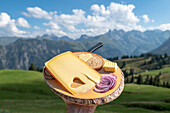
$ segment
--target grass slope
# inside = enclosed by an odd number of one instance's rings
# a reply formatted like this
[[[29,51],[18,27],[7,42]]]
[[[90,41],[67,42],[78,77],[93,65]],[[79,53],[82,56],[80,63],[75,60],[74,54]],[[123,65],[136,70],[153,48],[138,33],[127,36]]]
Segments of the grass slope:
[[[146,77],[146,75],[150,75],[154,76],[159,75],[160,72],[161,74],[160,79],[162,83],[163,81],[168,82],[166,81],[170,82],[170,67],[166,67],[168,68],[157,69],[159,70],[153,70],[146,72],[139,73],[142,75]]]
[[[58,96],[55,95],[48,87],[45,83],[43,79],[42,73],[32,71],[14,70],[0,70],[0,107],[4,109],[9,111],[11,113],[65,113],[66,111],[66,106],[62,99]],[[142,113],[153,113],[157,112],[162,113],[169,113],[170,111],[170,89],[166,88],[143,85],[139,85],[129,84],[124,86],[126,87],[125,88],[123,92],[119,98],[114,101],[107,104],[98,106],[96,109],[95,113],[137,113],[135,112]],[[1,110],[0,109],[0,113],[3,111]]]

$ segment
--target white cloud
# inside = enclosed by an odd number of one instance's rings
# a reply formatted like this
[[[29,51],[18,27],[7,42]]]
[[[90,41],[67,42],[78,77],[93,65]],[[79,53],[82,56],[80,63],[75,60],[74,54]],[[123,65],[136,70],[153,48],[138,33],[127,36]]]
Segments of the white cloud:
[[[74,13],[72,15],[66,14],[62,14],[57,16],[57,14],[54,19],[56,19],[54,21],[60,24],[73,25],[75,25],[73,26],[80,24],[81,22],[82,24],[85,18],[84,14],[86,13],[80,9],[75,9],[71,11]]]
[[[0,36],[24,36],[25,33],[26,35],[26,31],[19,30],[17,27],[16,22],[15,20],[10,18],[10,16],[6,13],[2,13],[4,12],[0,13]]]
[[[102,34],[106,32],[110,29],[122,29],[126,31],[133,30],[141,30],[141,31],[145,30],[142,26],[138,24],[140,20],[134,13],[133,11],[135,7],[135,6],[131,4],[127,5],[120,4],[112,2],[109,6],[100,5],[100,6],[96,4],[92,5],[90,8],[92,12],[91,14],[86,14],[86,12],[81,9],[74,9],[72,10],[72,14],[57,13],[56,11],[50,12],[48,12],[38,7],[30,7],[26,8],[27,12],[23,12],[23,15],[30,17],[41,19],[46,19],[47,22],[43,23],[42,23],[45,27],[42,28],[44,29],[39,29],[38,25],[33,27],[37,31],[33,31],[30,35],[35,36],[35,34],[53,33],[60,36],[65,35],[70,36],[68,37],[77,38],[81,36],[79,35],[85,34],[93,36]],[[26,20],[22,18],[18,18],[13,24],[15,25],[16,29],[17,29],[16,25],[23,27],[29,28],[30,26]],[[4,22],[10,20],[10,18],[3,20]]]
[[[94,12],[99,12],[100,11],[100,7],[96,4],[95,4],[91,6],[91,10],[96,11]]]
[[[30,28],[30,26],[28,22],[26,22],[28,21],[23,18],[18,18],[16,21],[16,25],[27,28]]]
[[[39,30],[40,28],[38,26],[34,26],[34,29]]]
[[[26,16],[28,16],[36,18],[44,18],[49,19],[49,22],[42,24],[48,27],[46,30],[48,32],[52,32],[56,34],[65,35],[67,35],[74,38],[78,38],[79,36],[83,34],[92,35],[92,36],[101,34],[106,32],[110,29],[124,29],[125,31],[132,30],[134,29],[143,31],[144,29],[142,26],[138,25],[139,21],[140,21],[138,17],[134,14],[133,9],[136,7],[133,5],[125,5],[112,2],[109,6],[105,7],[104,5],[100,5],[100,6],[96,4],[92,5],[91,8],[92,14],[85,15],[85,11],[81,9],[74,9],[72,10],[73,14],[63,14],[65,13],[60,14],[60,15],[55,12],[47,12],[38,7],[31,8],[27,8],[28,13],[25,13]],[[44,12],[42,13],[39,12]]]
[[[145,29],[148,30],[155,30],[155,29],[163,31],[170,30],[170,23],[166,23],[168,24],[162,24],[158,26],[151,26]]]
[[[82,34],[77,33],[81,31],[75,27],[79,26],[77,25],[83,24],[83,23],[85,20],[85,12],[83,10],[79,9],[74,9],[72,10],[73,14],[66,14],[56,15],[58,14],[53,15],[53,17],[48,23],[44,23],[42,24],[49,27],[47,28],[46,32],[50,33],[50,29],[52,34],[53,32],[55,35],[59,35],[61,36],[62,34],[65,35],[75,38],[79,37]]]
[[[51,15],[54,13],[48,13],[47,11],[40,9],[42,8],[36,7],[28,7],[27,9],[28,13],[24,12],[23,11],[23,15],[28,16],[26,17],[31,17],[43,19],[52,19]],[[55,11],[54,14],[56,13]]]
[[[158,26],[154,27],[149,27],[148,29],[152,30],[157,29],[164,31],[166,30],[170,30],[170,23],[166,23],[168,24],[162,24]]]
[[[49,23],[44,23],[42,24],[50,27],[50,28],[58,30],[59,29],[61,28],[55,23],[50,21]]]
[[[93,14],[94,15],[88,15],[87,17],[86,26],[93,27],[106,30],[107,32],[107,29],[123,29],[127,31],[128,30],[139,28],[140,28],[137,24],[139,21],[139,20],[135,15],[133,12],[133,9],[136,7],[133,5],[124,5],[115,3],[111,3],[110,6],[106,7],[103,5],[99,6],[96,4],[91,6],[91,10],[94,11]],[[142,29],[138,29],[140,30]]]
[[[142,17],[145,23],[152,22],[152,23],[156,21],[154,19],[150,20],[151,19],[147,16],[149,15],[144,14]]]
[[[156,28],[164,31],[166,30],[170,30],[170,23],[166,24],[162,24]]]
[[[143,19],[145,23],[151,22],[150,21],[150,20],[148,16],[148,14],[147,16],[146,14],[142,16]]]
[[[6,13],[1,13],[0,16],[0,26],[2,27],[7,25],[10,21],[14,21],[15,20],[11,20],[9,15]]]
[[[65,31],[59,30],[51,29],[47,29],[46,28],[45,33],[50,34],[54,34],[60,37],[63,36],[68,36],[67,33],[63,32]]]
[[[74,9],[72,10],[72,14],[58,13],[56,12],[58,11],[49,12],[42,9],[38,7],[28,7],[25,12],[21,13],[27,17],[30,17],[38,19],[47,19],[42,23],[41,30],[39,26],[37,26],[31,27],[34,29],[31,33],[21,30],[19,30],[23,28],[18,28],[18,26],[26,28],[30,28],[31,26],[24,18],[12,19],[11,18],[7,13],[0,13],[0,36],[4,35],[8,35],[36,37],[37,35],[41,35],[46,33],[58,35],[56,36],[62,36],[66,35],[74,39],[79,38],[81,34],[86,34],[92,36],[94,36],[102,34],[106,32],[110,29],[122,29],[126,31],[134,30],[138,30],[143,31],[146,29],[155,29],[166,30],[170,30],[170,23],[160,25],[160,26],[144,28],[139,24],[140,20],[144,21],[145,23],[152,22],[152,24],[155,20],[154,19],[150,19],[148,15],[144,14],[145,15],[140,16],[140,19],[137,17],[134,12],[135,6],[132,4],[127,5],[112,2],[107,6],[95,4],[90,7],[90,9],[92,13],[90,14],[86,14],[86,12],[81,9]]]

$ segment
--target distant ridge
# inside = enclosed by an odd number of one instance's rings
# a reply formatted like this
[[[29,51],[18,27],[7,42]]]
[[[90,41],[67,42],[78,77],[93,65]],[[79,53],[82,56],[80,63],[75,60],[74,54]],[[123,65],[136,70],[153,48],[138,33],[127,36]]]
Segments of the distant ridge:
[[[91,37],[93,36],[82,35],[79,39],[75,40],[73,40],[68,37],[58,37],[54,35],[49,35],[47,34],[40,37],[30,39],[26,38],[17,38],[12,42],[13,37],[11,38],[3,38],[10,41],[7,42],[11,42],[7,45],[0,45],[0,69],[28,69],[28,68],[32,62],[33,63],[37,66],[39,67],[43,67],[45,62],[56,55],[66,51],[86,51],[99,42],[102,42],[104,46],[94,52],[98,54],[105,58],[112,57],[116,57],[116,56],[120,57],[124,55],[140,55],[141,53],[145,53],[157,48],[164,42],[163,46],[161,46],[161,51],[159,48],[158,52],[160,51],[164,52],[164,51],[169,53],[169,49],[168,49],[166,50],[164,46],[167,45],[166,48],[168,47],[169,48],[169,43],[170,31],[158,31],[160,30],[148,31],[142,32],[133,30],[133,31],[126,32],[122,30],[112,30],[114,31],[109,30],[107,33],[100,35]]]
[[[72,39],[67,36],[57,37],[56,35],[52,34],[48,35],[50,34],[45,34],[41,36],[37,36],[36,39],[40,39],[40,40],[44,39],[55,40],[61,40],[70,41],[74,41]]]
[[[20,38],[21,37],[0,37],[0,45],[7,45],[11,43],[16,41],[16,40]]]
[[[79,43],[70,42],[62,40],[58,41],[48,40],[42,39],[44,40],[32,39],[26,39],[28,40],[19,39],[19,40],[6,46],[0,46],[0,69],[28,69],[31,63],[33,63],[37,66],[39,67],[43,67],[45,62],[55,56],[61,53],[69,50],[70,51],[76,51],[85,50],[84,46],[83,46]]]
[[[167,38],[166,42],[165,40],[163,44],[160,44],[162,45],[157,48],[152,50],[151,53],[158,54],[163,54],[168,53],[166,54],[170,55],[170,36],[168,40]]]

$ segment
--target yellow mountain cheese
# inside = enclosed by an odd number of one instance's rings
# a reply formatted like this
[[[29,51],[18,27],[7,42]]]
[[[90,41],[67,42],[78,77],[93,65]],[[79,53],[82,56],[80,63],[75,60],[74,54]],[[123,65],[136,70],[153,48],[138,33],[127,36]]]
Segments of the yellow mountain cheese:
[[[104,66],[103,66],[105,71],[109,72],[113,72],[117,70],[117,63],[113,62],[105,62]]]
[[[55,78],[71,93],[74,95],[81,93],[84,93],[89,90],[93,87],[94,87],[96,82],[100,82],[101,75],[96,71],[84,62],[71,52],[68,51],[68,52],[63,53],[53,58],[44,64],[47,69],[53,76]],[[84,83],[80,86],[75,88],[71,87],[72,84],[74,79],[78,79]]]
[[[92,54],[81,54],[80,53],[79,58],[85,61],[86,63],[87,61],[87,60],[93,57]]]

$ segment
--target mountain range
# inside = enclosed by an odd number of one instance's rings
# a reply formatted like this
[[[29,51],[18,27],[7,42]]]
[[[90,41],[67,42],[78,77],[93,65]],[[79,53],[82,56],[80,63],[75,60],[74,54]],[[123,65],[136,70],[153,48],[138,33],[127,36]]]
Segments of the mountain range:
[[[16,41],[16,40],[20,38],[21,37],[0,37],[0,45],[7,45],[11,43]]]
[[[159,53],[159,46],[163,48],[163,45],[167,47],[170,42],[168,41],[170,36],[170,31],[165,31],[155,30],[142,32],[133,30],[134,31],[130,31],[126,32],[122,30],[114,30],[112,31],[110,30],[106,33],[101,35],[95,36],[91,36],[83,35],[79,38],[75,40],[72,39],[66,36],[60,37],[58,37],[52,34],[50,35],[46,34],[35,38],[34,39],[26,38],[13,37],[9,38],[4,37],[0,37],[0,69],[28,69],[31,63],[33,63],[37,66],[39,67],[43,67],[44,63],[51,58],[63,52],[68,51],[86,51],[99,42],[103,42],[104,46],[96,51],[94,52],[105,58],[126,55],[139,55],[153,50],[154,51],[152,52],[157,51],[152,49],[157,48]]]
[[[162,54],[166,53],[170,55],[170,38],[166,40],[162,45],[157,48],[152,50],[151,53],[156,54]]]

